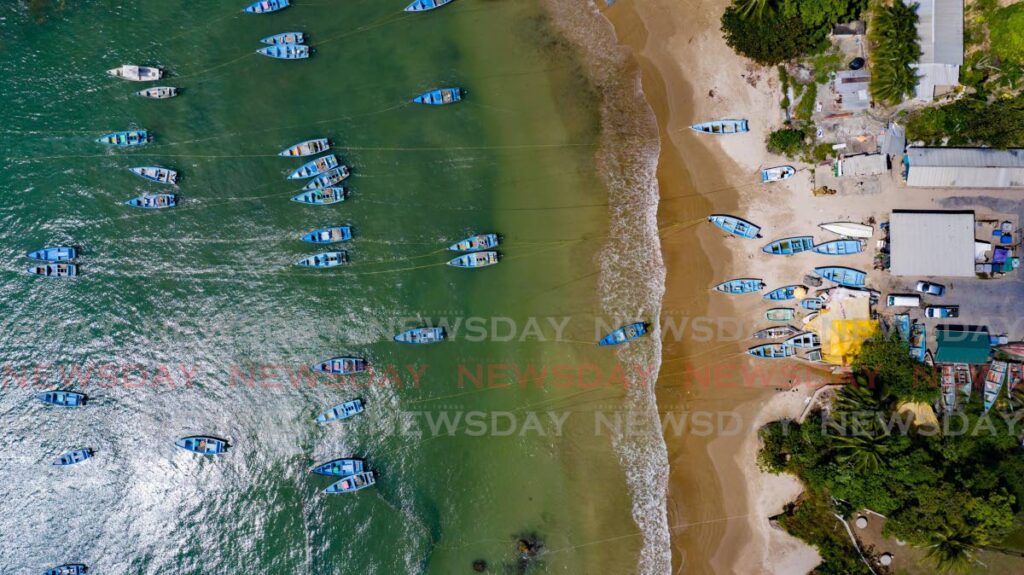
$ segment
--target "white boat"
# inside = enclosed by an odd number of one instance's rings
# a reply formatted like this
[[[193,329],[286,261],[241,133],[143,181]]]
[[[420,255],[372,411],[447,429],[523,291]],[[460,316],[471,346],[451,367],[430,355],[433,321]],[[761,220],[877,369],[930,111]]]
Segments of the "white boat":
[[[834,233],[838,235],[854,238],[870,239],[873,234],[873,226],[850,222],[833,222],[831,223],[821,224],[819,227],[826,231]]]
[[[136,92],[137,95],[142,97],[154,99],[167,99],[177,96],[177,87],[166,87],[162,86],[160,87],[152,87]]]
[[[160,80],[163,76],[163,72],[160,68],[131,65],[122,65],[120,67],[108,70],[107,73],[112,76],[132,81],[137,81],[142,82]]]

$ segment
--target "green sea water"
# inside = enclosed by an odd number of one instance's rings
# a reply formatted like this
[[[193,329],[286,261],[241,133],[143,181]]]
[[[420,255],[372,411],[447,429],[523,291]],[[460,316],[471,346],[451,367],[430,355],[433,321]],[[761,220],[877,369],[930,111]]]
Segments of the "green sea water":
[[[5,545],[0,548],[3,572],[33,572],[65,562],[84,562],[96,573],[466,573],[482,558],[492,573],[635,573],[646,541],[637,520],[627,454],[611,433],[596,433],[594,413],[622,410],[626,393],[610,378],[622,356],[595,348],[595,320],[607,321],[599,280],[609,231],[609,191],[596,160],[602,133],[600,99],[576,55],[535,0],[461,0],[430,14],[405,15],[402,0],[299,0],[277,15],[242,15],[239,1],[35,1],[0,6],[0,146],[0,246],[3,310],[0,481],[11,495],[0,504]],[[330,137],[340,160],[351,167],[350,198],[340,206],[308,207],[288,201],[300,186],[284,177],[300,163],[275,156],[285,146],[313,137]],[[298,270],[292,262],[318,250],[297,238],[314,227],[351,224],[350,265],[336,270]],[[318,493],[330,482],[307,471],[316,463],[343,456],[363,456],[379,478],[376,486],[357,494],[328,497]],[[125,207],[124,199],[161,190],[129,173],[127,167],[155,164],[180,170],[179,208],[148,212]],[[501,232],[501,265],[474,271],[449,269],[444,247],[469,233]],[[69,282],[24,275],[26,251],[57,243],[79,247],[81,276]],[[103,71],[127,63],[163,66],[180,97],[155,102],[131,95],[143,86],[110,78]],[[308,61],[281,62],[253,54],[264,35],[302,29],[316,52]],[[366,356],[377,373],[345,381],[309,377],[304,367],[336,355]],[[226,437],[233,449],[213,461],[175,449],[174,439],[192,433]],[[61,411],[34,402],[32,391],[67,386],[90,394],[87,408]],[[398,330],[428,324],[447,324],[451,341],[431,346],[403,346],[390,341]],[[312,417],[351,396],[365,399],[367,412],[351,421],[319,429]],[[457,106],[430,108],[408,104],[410,96],[438,86],[462,86],[468,98]],[[155,140],[141,149],[113,150],[92,141],[104,132],[148,128]],[[95,448],[94,459],[67,469],[50,467],[51,458],[78,446]],[[516,556],[518,538],[541,541],[540,554],[524,562]]]

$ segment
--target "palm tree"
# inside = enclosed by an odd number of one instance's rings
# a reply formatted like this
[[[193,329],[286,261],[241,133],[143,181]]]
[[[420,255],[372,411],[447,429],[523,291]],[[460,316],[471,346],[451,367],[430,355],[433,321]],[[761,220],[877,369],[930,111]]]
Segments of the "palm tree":
[[[886,443],[888,436],[884,434],[871,434],[867,435],[840,436],[836,438],[836,445],[833,449],[838,453],[836,458],[838,462],[851,465],[859,473],[876,473],[887,465],[885,458],[890,448]]]
[[[768,0],[738,0],[740,7],[739,12],[743,18],[746,18],[753,14],[758,18],[760,18],[767,7]]]
[[[977,548],[977,541],[975,535],[970,532],[955,531],[950,527],[943,525],[929,535],[930,541],[926,551],[925,560],[929,562],[941,572],[950,573],[966,573],[976,562],[975,555]]]

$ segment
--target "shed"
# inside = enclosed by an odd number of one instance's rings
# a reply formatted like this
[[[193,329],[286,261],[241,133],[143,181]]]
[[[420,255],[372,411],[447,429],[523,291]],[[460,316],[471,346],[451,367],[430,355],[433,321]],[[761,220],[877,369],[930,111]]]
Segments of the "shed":
[[[936,363],[947,364],[959,363],[976,365],[988,363],[991,347],[990,337],[988,331],[975,329],[963,329],[941,326],[936,331],[936,353],[934,359]]]
[[[1001,150],[985,148],[944,148],[912,147],[907,150],[905,159],[907,170],[907,182],[908,186],[923,187],[997,188],[1024,187],[1024,148]]]
[[[890,222],[890,266],[892,275],[905,276],[973,277],[975,273],[975,222],[974,213],[970,211],[900,211],[892,211]]]

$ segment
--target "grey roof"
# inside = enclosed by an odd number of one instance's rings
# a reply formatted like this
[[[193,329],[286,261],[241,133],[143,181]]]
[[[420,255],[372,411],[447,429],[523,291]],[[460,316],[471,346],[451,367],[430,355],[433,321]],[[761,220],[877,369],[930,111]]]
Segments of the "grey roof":
[[[916,94],[919,99],[930,100],[934,97],[935,86],[954,86],[958,84],[959,68],[964,62],[963,51],[964,6],[962,0],[904,0],[905,4],[919,3],[917,11],[919,18],[917,28],[922,54],[916,68],[919,78]]]
[[[887,156],[879,153],[861,154],[842,158],[842,173],[844,177],[856,177],[876,175],[884,173],[888,170]]]
[[[870,96],[869,92],[870,74],[864,70],[851,71],[845,70],[837,73],[833,81],[833,86],[836,93],[842,96],[841,109],[852,111],[867,109],[870,105]]]
[[[890,220],[890,263],[892,275],[906,276],[973,277],[975,258],[975,221],[973,212],[935,212],[893,211]]]
[[[896,156],[902,156],[906,145],[906,138],[905,129],[897,124],[890,124],[887,128],[883,136],[883,141],[881,147],[881,153]]]
[[[984,148],[912,148],[907,149],[908,170],[906,183],[911,186],[928,187],[998,188],[1013,187],[1024,187],[1024,149],[999,150]]]

